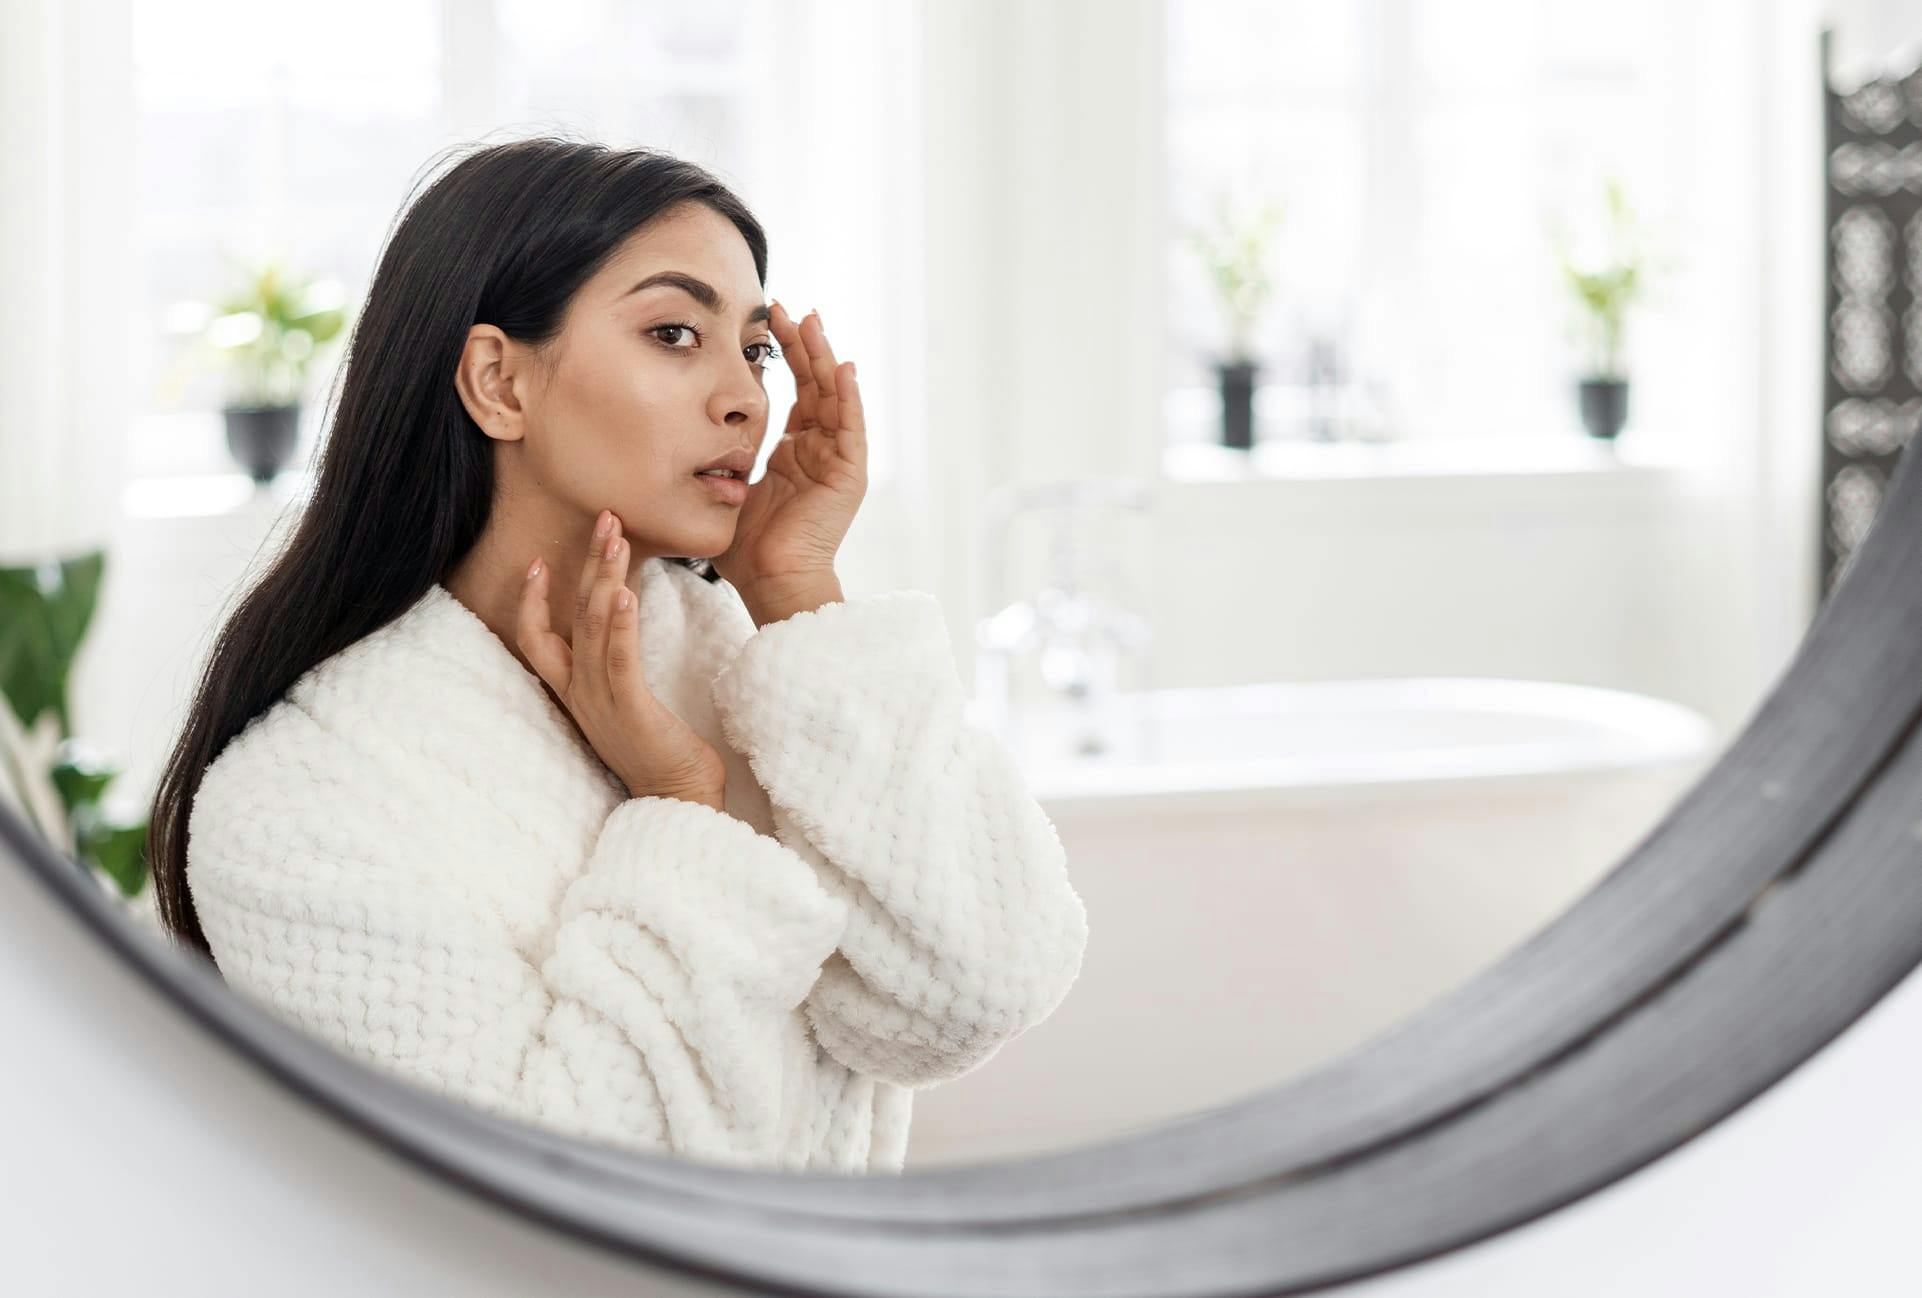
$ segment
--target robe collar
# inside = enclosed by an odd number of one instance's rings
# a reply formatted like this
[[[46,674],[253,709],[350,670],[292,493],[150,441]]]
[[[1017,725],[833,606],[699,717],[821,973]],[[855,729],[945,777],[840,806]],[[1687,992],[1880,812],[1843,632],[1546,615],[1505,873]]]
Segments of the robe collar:
[[[728,747],[712,700],[711,683],[757,629],[740,598],[725,581],[709,582],[687,566],[664,557],[650,556],[638,567],[635,580],[642,673],[651,692],[718,751],[729,769],[729,809],[765,829],[766,805],[745,758]],[[550,697],[539,676],[523,663],[494,630],[441,583],[436,581],[390,630],[404,646],[410,643],[436,657],[452,659],[476,675],[484,694],[533,718],[542,718],[598,765],[600,760],[567,713]]]

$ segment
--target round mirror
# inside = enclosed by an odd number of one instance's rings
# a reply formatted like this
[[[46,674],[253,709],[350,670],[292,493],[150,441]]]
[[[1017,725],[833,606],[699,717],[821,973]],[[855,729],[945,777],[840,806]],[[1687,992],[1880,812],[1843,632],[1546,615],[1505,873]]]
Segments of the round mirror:
[[[577,26],[516,3],[422,6],[420,41],[384,42],[375,94],[327,42],[237,27],[219,52],[133,23],[141,163],[121,230],[88,228],[135,285],[143,383],[95,399],[138,427],[108,488],[68,473],[62,384],[0,438],[17,482],[0,525],[0,838],[10,859],[177,1009],[356,1129],[528,1217],[692,1278],[810,1293],[1300,1292],[1397,1268],[1541,1216],[1663,1155],[1767,1088],[1843,1030],[1916,964],[1918,472],[1902,453],[1922,417],[1922,219],[1902,167],[1922,146],[1922,72],[1838,77],[1823,34],[1825,123],[1744,118],[1753,146],[1789,131],[1810,165],[1696,164],[1729,127],[1697,79],[1722,35],[1690,4],[1548,23],[1528,5],[1067,5],[1012,11],[930,1],[837,14],[750,2],[689,19],[647,9]],[[211,67],[273,39],[288,81],[213,92]],[[215,169],[224,131],[266,104],[286,130]],[[65,263],[33,289],[54,307],[106,272]],[[222,240],[274,212],[283,242],[242,259]],[[1779,364],[1777,340],[1821,329],[1823,368]],[[1785,247],[1820,190],[1827,237],[1791,258]],[[1751,15],[1755,39],[1819,41],[1778,15]],[[1754,103],[1807,75],[1740,73]],[[230,221],[210,193],[257,177]]]

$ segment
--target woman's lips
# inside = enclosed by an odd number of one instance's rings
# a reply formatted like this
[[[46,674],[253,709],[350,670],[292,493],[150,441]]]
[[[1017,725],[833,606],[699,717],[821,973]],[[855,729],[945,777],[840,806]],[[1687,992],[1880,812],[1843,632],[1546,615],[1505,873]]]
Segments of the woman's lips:
[[[709,474],[698,474],[694,477],[698,483],[702,484],[717,498],[725,503],[736,506],[744,504],[748,494],[748,484],[740,479]]]

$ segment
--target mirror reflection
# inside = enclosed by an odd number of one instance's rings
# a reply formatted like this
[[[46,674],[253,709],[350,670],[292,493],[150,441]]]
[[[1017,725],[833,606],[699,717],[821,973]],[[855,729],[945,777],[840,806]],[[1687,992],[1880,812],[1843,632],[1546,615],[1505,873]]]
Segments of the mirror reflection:
[[[537,7],[514,0],[422,0],[313,17],[203,0],[133,13],[131,101],[96,128],[127,151],[125,204],[81,204],[53,275],[9,285],[28,320],[89,299],[133,345],[110,365],[63,333],[0,445],[12,467],[0,529],[0,799],[145,924],[215,966],[233,992],[370,1067],[465,1104],[614,1147],[769,1169],[872,1173],[1038,1155],[1145,1130],[1256,1094],[1394,1030],[1563,916],[1652,830],[1747,721],[1865,532],[1888,468],[1916,423],[1914,347],[1847,332],[1833,366],[1780,365],[1775,339],[1820,330],[1813,172],[1756,170],[1764,136],[1820,147],[1819,126],[1769,108],[1777,81],[1806,98],[1807,68],[1726,70],[1705,4],[1633,4],[1590,13],[1518,3],[879,4]],[[1904,273],[1900,222],[1856,184],[1828,256],[1867,317]],[[1840,89],[1832,128],[1899,143],[1922,131],[1914,78]],[[1756,110],[1733,121],[1701,83],[1719,77]]]

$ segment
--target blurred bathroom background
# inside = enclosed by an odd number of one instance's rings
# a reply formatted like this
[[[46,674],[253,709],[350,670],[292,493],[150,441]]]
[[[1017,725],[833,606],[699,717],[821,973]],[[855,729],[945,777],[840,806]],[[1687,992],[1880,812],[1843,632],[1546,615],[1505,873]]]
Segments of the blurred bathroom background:
[[[108,879],[138,905],[140,863],[128,854],[213,629],[299,508],[355,308],[394,216],[433,154],[456,143],[556,130],[689,156],[734,185],[770,231],[769,295],[832,321],[839,356],[859,360],[871,431],[871,488],[840,568],[850,596],[911,586],[939,597],[979,722],[1005,734],[1062,834],[1094,932],[1082,981],[1045,1032],[1011,1043],[993,1067],[920,1097],[913,1165],[1075,1144],[1241,1096],[1388,1030],[1554,920],[1647,832],[1740,728],[1790,659],[1872,516],[1877,486],[1922,416],[1922,319],[1830,364],[1833,281],[1824,87],[1865,87],[1858,126],[1898,142],[1922,130],[1922,15],[1897,0],[1051,0],[339,0],[325,7],[222,0],[0,0],[0,277],[6,346],[0,349],[0,663],[15,766],[62,764],[70,848],[90,835]],[[1891,319],[1922,292],[1922,227],[1858,219],[1895,288],[1861,318]],[[1884,196],[1913,207],[1921,143],[1896,152]],[[1827,395],[1836,383],[1857,402],[1844,446]],[[780,365],[767,370],[778,413],[793,394]]]

